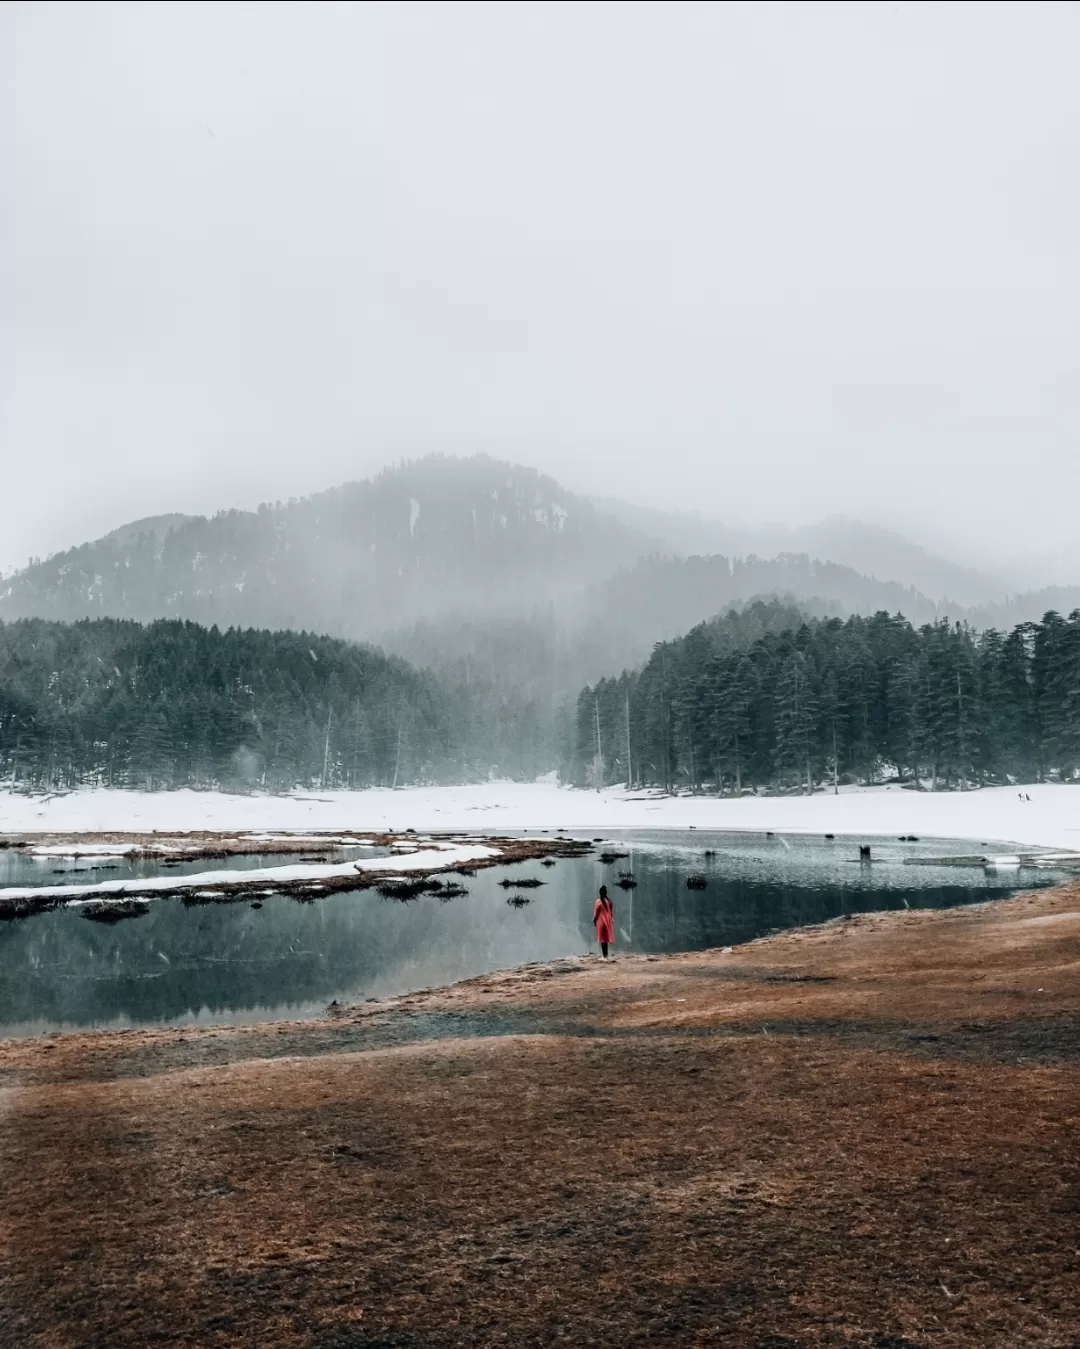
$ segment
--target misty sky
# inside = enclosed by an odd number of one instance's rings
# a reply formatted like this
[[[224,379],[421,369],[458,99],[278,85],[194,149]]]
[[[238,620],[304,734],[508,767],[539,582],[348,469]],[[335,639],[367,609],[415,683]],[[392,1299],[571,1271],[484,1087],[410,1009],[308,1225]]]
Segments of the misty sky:
[[[965,558],[1074,546],[1080,474],[1080,15],[1076,5],[305,5],[4,5],[0,11],[0,569],[83,540],[142,514],[253,505],[365,476],[402,455],[483,450],[548,470],[572,488],[740,520],[804,521],[837,510],[892,524]]]

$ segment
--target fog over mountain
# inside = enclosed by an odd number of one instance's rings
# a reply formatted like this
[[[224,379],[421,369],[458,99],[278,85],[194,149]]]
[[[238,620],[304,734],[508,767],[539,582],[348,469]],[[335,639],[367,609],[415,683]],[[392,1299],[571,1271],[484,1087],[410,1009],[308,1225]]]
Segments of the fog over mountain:
[[[673,4],[427,4],[5,5],[0,12],[0,352],[0,424],[5,494],[20,503],[0,535],[0,570],[154,513],[213,514],[369,477],[397,457],[485,452],[539,468],[576,493],[704,514],[736,528],[776,520],[793,536],[702,540],[686,552],[803,552],[970,604],[991,598],[953,578],[874,566],[855,539],[841,553],[803,528],[834,516],[884,525],[945,556],[980,568],[1069,547],[1079,486],[1080,239],[1080,13],[1074,5],[706,5]],[[1080,581],[1039,566],[1001,589]]]
[[[731,557],[801,555],[837,563],[880,581],[892,581],[915,589],[935,601],[970,606],[998,599],[1005,591],[1033,587],[1011,584],[1007,568],[1001,575],[965,566],[936,555],[893,530],[842,516],[832,516],[802,528],[779,525],[752,528],[724,523],[685,512],[671,512],[631,505],[614,498],[597,498],[596,506],[635,527],[658,536],[670,551],[682,555],[724,554]]]
[[[454,762],[550,764],[562,699],[651,659],[654,647],[762,598],[827,622],[886,611],[912,623],[1011,628],[1080,607],[1075,501],[1079,490],[1080,183],[1080,12],[1073,6],[558,4],[101,6],[0,8],[0,489],[0,622],[27,619],[9,649],[31,651],[41,689],[0,692],[13,754],[64,675],[35,644],[33,621],[105,621],[78,650],[113,641],[107,620],[173,621],[374,643],[435,679],[446,716],[481,728]],[[342,711],[316,680],[302,704],[305,744]],[[161,655],[173,638],[157,627],[120,645]],[[287,640],[252,643],[286,663]],[[53,744],[34,732],[46,779]],[[189,649],[217,650],[212,632]]]
[[[22,570],[0,584],[0,618],[187,618],[204,624],[311,631],[378,643],[422,666],[479,675],[530,694],[559,692],[642,661],[657,640],[669,640],[732,604],[768,595],[789,599],[820,615],[900,611],[916,625],[944,617],[1003,627],[1080,605],[1080,588],[1008,596],[990,577],[936,558],[897,535],[850,521],[826,522],[813,530],[777,534],[784,543],[818,543],[821,552],[737,553],[739,544],[766,548],[770,540],[678,514],[634,510],[615,500],[588,501],[533,470],[482,456],[459,459],[436,455],[385,470],[374,478],[254,512],[226,511],[212,518],[172,515],[141,520]],[[728,553],[708,548],[727,542]]]
[[[526,613],[576,593],[661,545],[533,471],[481,457],[462,460],[434,456],[298,501],[260,507],[257,512],[225,511],[214,517],[158,517],[136,523],[23,570],[0,587],[0,614],[11,617],[32,615],[63,619],[104,616],[133,618],[182,617],[216,624],[308,629],[355,638],[368,638],[423,618]]]

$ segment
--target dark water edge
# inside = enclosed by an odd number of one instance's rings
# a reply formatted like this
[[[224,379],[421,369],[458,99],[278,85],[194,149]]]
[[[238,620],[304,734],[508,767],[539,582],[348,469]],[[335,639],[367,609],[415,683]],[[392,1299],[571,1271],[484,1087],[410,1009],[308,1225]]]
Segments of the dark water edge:
[[[976,850],[1010,851],[1008,845],[935,840],[870,839],[871,861],[859,861],[856,839],[659,831],[608,836],[603,846],[629,855],[604,866],[594,857],[489,869],[464,881],[469,893],[446,902],[430,894],[402,904],[369,890],[336,894],[309,902],[268,895],[256,909],[248,901],[187,907],[179,898],[153,900],[145,913],[110,926],[88,921],[75,906],[0,926],[0,1035],[26,1035],[60,1029],[178,1024],[235,1024],[321,1015],[329,1001],[356,1002],[449,983],[493,970],[597,949],[589,918],[598,884],[607,882],[616,906],[616,950],[663,953],[738,944],[770,932],[825,921],[845,913],[971,904],[1057,883],[1065,876],[1048,871],[996,872],[979,867],[905,866],[905,855],[926,859]],[[618,889],[619,872],[633,872],[636,888]],[[705,876],[705,889],[686,888],[691,873]],[[532,890],[515,886],[523,877],[544,882]]]

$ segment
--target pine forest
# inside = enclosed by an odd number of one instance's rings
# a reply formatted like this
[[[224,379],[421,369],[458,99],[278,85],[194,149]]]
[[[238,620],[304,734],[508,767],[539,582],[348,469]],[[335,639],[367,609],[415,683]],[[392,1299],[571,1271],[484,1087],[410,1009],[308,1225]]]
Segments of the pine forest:
[[[734,608],[673,641],[657,643],[645,665],[561,698],[508,697],[479,675],[421,669],[371,646],[305,633],[208,628],[186,621],[85,620],[70,624],[30,618],[0,625],[0,776],[14,788],[57,790],[83,785],[292,789],[474,781],[494,775],[527,779],[552,769],[577,786],[634,785],[727,795],[756,791],[811,792],[846,784],[891,782],[933,790],[1075,778],[1080,770],[1080,611],[1015,626],[1009,633],[941,621],[916,628],[901,615],[809,619],[794,605],[771,599]]]
[[[455,756],[449,733],[448,711],[433,678],[370,647],[305,633],[206,628],[187,621],[161,621],[144,626],[131,621],[104,619],[65,624],[29,618],[0,626],[0,774],[22,787],[129,786],[150,789],[173,786],[290,788],[297,785],[369,786],[459,777],[466,766]]]
[[[571,776],[580,785],[627,783],[725,794],[764,789],[803,792],[890,780],[931,789],[1075,778],[1080,767],[1080,611],[1046,614],[1040,623],[1021,623],[1007,633],[940,621],[917,628],[898,614],[796,621],[789,606],[760,602],[700,625],[679,640],[657,644],[643,669],[584,688],[577,700],[575,747]]]

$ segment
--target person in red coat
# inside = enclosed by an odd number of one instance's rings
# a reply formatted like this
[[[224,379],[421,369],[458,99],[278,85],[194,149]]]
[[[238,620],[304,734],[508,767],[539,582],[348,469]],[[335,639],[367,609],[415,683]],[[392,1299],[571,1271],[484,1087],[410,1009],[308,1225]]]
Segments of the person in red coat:
[[[600,885],[599,896],[595,902],[593,913],[593,920],[603,957],[607,959],[609,945],[614,943],[613,904],[608,894],[606,885]]]

